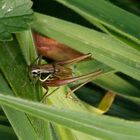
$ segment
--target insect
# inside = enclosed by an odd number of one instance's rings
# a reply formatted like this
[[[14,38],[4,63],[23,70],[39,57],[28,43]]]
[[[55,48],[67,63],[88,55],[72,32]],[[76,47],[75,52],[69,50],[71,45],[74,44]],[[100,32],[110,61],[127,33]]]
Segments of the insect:
[[[67,67],[70,65],[91,57],[91,54],[85,54],[85,55],[69,60],[56,62],[51,64],[40,64],[31,66],[31,73],[32,77],[36,78],[37,77],[42,84],[42,86],[46,89],[48,89],[48,87],[58,87],[64,85],[81,80],[86,79],[85,82],[80,85],[75,89],[72,91],[74,91],[90,81],[98,75],[102,73],[101,69],[94,72],[80,76],[76,77],[73,77],[73,73],[71,68]],[[73,92],[66,94],[66,97],[70,97],[71,93],[73,93]]]

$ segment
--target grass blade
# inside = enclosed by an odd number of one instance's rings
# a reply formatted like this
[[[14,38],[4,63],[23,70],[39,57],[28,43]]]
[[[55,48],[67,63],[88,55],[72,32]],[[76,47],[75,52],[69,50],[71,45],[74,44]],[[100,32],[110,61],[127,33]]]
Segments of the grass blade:
[[[119,33],[125,36],[138,43],[140,43],[140,39],[139,41],[140,35],[139,25],[140,23],[140,19],[139,17],[124,10],[104,0],[100,0],[96,1],[90,0],[85,1],[77,0],[56,0],[59,2],[70,8],[75,11],[79,14],[81,15],[92,23],[98,22],[109,28],[114,31]],[[111,11],[113,12],[110,12]]]
[[[7,126],[0,125],[0,139],[6,140],[10,140],[8,139],[13,140],[18,140],[12,128]]]
[[[36,133],[34,129],[30,123],[29,118],[28,120],[27,115],[23,112],[18,111],[16,110],[3,105],[2,104],[2,109],[3,109],[8,119],[12,125],[13,128],[15,132],[19,139],[28,139],[30,137],[31,140],[34,140],[36,137],[37,139],[37,137]],[[8,85],[7,84],[5,80],[2,76],[3,75],[0,75],[0,79],[1,83],[0,87],[0,91],[7,94],[13,95],[13,94],[12,90],[10,90]],[[22,129],[24,131],[21,131],[21,127]],[[27,128],[29,129],[24,129]]]
[[[74,129],[106,140],[120,140],[120,138],[126,140],[139,140],[140,135],[139,131],[140,127],[140,123],[138,122],[126,121],[119,119],[105,116],[101,116],[93,114],[75,112],[63,109],[48,107],[45,105],[39,103],[33,102],[29,102],[26,100],[21,99],[9,96],[5,96],[1,94],[0,95],[0,100],[1,104],[6,105],[21,111],[24,111],[29,114],[40,118],[44,120],[49,120]]]

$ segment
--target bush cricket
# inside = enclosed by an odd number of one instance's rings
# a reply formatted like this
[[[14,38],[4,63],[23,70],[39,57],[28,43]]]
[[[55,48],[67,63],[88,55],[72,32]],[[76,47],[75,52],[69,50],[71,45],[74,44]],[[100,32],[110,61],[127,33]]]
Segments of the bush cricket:
[[[69,60],[56,62],[51,64],[44,64],[32,65],[31,68],[31,74],[33,78],[38,77],[40,82],[41,82],[42,86],[46,89],[48,89],[48,87],[58,87],[64,85],[81,80],[85,80],[85,82],[81,84],[71,92],[67,93],[66,97],[71,97],[71,93],[76,90],[83,86],[85,84],[91,81],[103,72],[100,70],[95,71],[91,73],[76,77],[73,77],[72,74],[73,73],[71,68],[67,67],[70,65],[78,62],[91,57],[91,54],[85,54],[85,55]],[[48,97],[51,93],[48,95],[47,95]]]

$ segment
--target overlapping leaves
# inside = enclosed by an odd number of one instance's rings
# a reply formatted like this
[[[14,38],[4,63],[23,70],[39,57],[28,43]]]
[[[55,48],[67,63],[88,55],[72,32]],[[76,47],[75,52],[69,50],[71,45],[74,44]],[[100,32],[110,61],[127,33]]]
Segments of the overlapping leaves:
[[[11,32],[12,33],[24,30],[28,28],[28,24],[33,18],[33,11],[31,10],[32,2],[29,0],[1,0],[0,3],[0,40],[11,40],[12,38]]]

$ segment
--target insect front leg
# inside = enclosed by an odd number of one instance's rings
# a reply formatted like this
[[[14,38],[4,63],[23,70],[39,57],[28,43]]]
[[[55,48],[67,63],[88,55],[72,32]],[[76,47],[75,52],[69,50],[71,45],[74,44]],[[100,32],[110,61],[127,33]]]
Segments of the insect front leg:
[[[43,79],[42,79],[40,74],[39,79],[41,82],[44,82],[49,79],[52,75],[53,74],[49,74],[48,76]]]
[[[48,97],[54,93],[56,92],[54,91],[56,91],[61,87],[56,87],[52,92],[48,94],[48,86],[47,89],[45,90],[47,90],[44,94],[41,100],[42,103],[47,97]]]
[[[43,95],[40,101],[43,102],[44,102],[45,98],[48,93],[48,87],[45,87],[46,91]]]
[[[31,66],[33,66],[37,61],[37,65],[40,65],[41,64],[42,56],[43,55],[39,55],[32,63]]]

